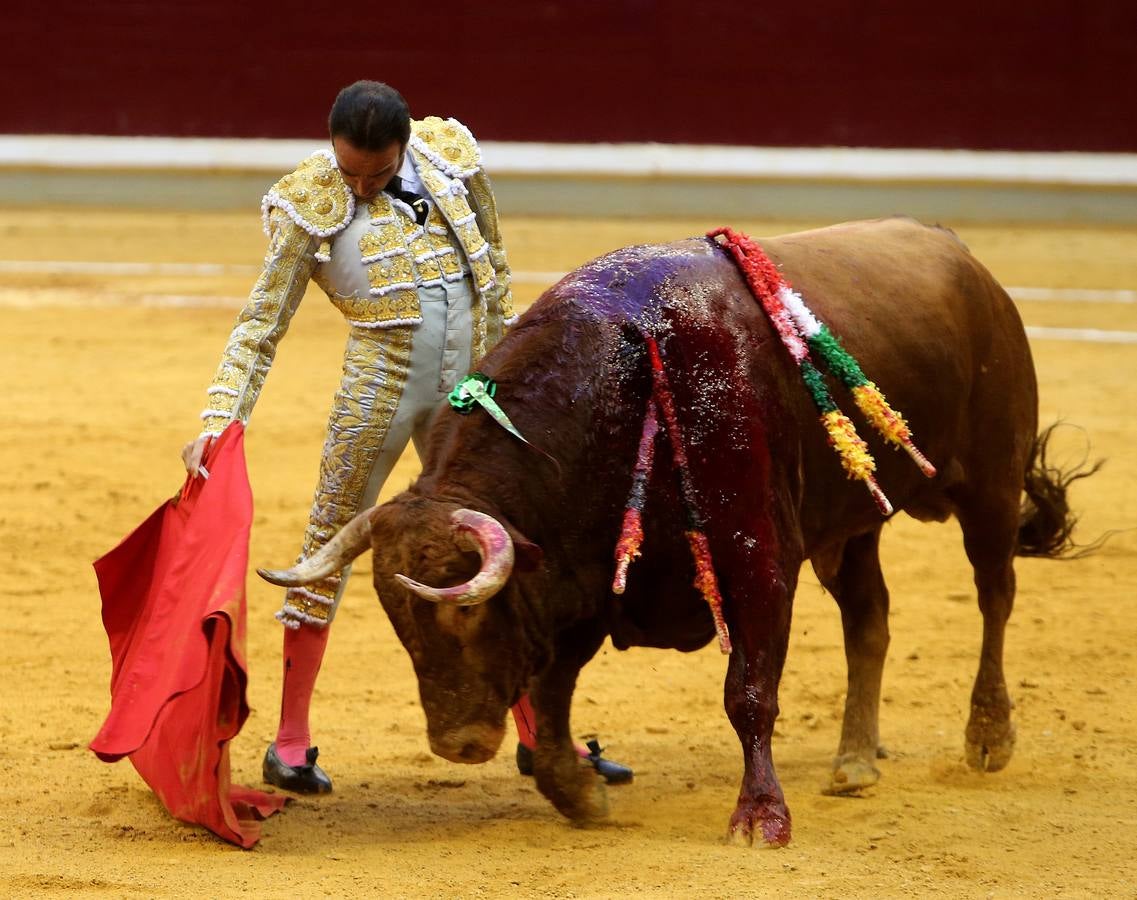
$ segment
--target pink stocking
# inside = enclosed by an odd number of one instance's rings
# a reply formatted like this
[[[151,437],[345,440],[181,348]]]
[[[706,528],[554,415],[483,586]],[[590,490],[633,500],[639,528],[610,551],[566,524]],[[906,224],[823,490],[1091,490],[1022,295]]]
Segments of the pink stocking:
[[[520,743],[530,750],[534,749],[536,745],[536,724],[534,711],[528,695],[524,695],[512,709]]]
[[[293,767],[306,763],[306,752],[310,744],[309,715],[310,703],[330,633],[330,627],[314,627],[302,625],[297,629],[284,628],[283,656],[284,664],[281,713],[276,740],[277,753],[282,762]]]
[[[529,696],[525,694],[511,709],[517,730],[520,743],[530,750],[536,749],[536,725],[535,714]],[[575,748],[578,755],[584,757],[589,756],[589,749],[576,743]]]

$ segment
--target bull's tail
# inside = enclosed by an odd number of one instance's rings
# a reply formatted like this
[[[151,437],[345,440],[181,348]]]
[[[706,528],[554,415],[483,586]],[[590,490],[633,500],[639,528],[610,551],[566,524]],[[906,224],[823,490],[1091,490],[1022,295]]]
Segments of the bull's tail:
[[[371,547],[371,515],[373,507],[358,514],[327,543],[314,554],[287,570],[270,570],[258,568],[257,573],[272,584],[288,587],[310,584],[338,572],[365,550]]]
[[[1108,537],[1108,533],[1087,545],[1079,545],[1072,538],[1077,518],[1070,509],[1066,492],[1073,482],[1093,475],[1105,463],[1102,459],[1090,464],[1084,460],[1064,470],[1047,462],[1047,448],[1057,422],[1040,433],[1035,439],[1028,462],[1024,488],[1026,494],[1021,509],[1016,555],[1068,559],[1087,555],[1100,547]]]

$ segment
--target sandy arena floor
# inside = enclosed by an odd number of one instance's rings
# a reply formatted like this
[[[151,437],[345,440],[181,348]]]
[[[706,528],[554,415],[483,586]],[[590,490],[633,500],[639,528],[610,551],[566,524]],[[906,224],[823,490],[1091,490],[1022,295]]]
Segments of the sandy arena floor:
[[[739,850],[722,843],[741,774],[740,748],[721,707],[724,660],[713,646],[693,655],[605,648],[583,674],[573,715],[576,734],[599,733],[611,756],[636,767],[636,783],[610,791],[612,817],[607,826],[578,831],[561,819],[504,754],[482,767],[459,767],[429,755],[412,669],[360,571],[343,603],[314,705],[314,734],[337,791],[324,799],[299,799],[266,825],[262,844],[246,853],[169,817],[127,763],[101,764],[85,747],[107,712],[109,661],[91,563],[181,485],[180,445],[195,434],[204,391],[263,247],[256,214],[169,215],[61,209],[0,211],[0,311],[5,416],[0,421],[0,534],[6,565],[0,719],[0,895],[166,896],[729,897],[1133,897],[1137,892],[1137,704],[1136,531],[1120,534],[1099,554],[1077,562],[1020,561],[1018,606],[1008,631],[1007,666],[1018,730],[1017,754],[1005,772],[979,776],[963,763],[962,735],[980,639],[980,621],[956,526],[897,521],[885,533],[893,635],[882,710],[883,780],[862,798],[836,799],[819,793],[838,737],[845,678],[837,609],[807,569],[799,592],[774,755],[794,819],[794,843],[780,852]],[[253,420],[247,445],[257,507],[251,559],[258,564],[288,562],[295,553],[310,502],[328,402],[337,380],[344,327],[337,313],[313,291],[293,324]],[[1108,456],[1108,467],[1073,492],[1085,537],[1137,525],[1137,344],[1035,341],[1044,423],[1061,416],[1085,430],[1068,430],[1060,447],[1068,458]],[[1137,290],[1137,230],[959,228],[964,239],[1006,285]],[[505,221],[521,302],[528,303],[560,272],[622,244],[690,235],[722,222]],[[258,784],[261,754],[275,731],[279,685],[278,593],[255,577],[249,583],[250,720],[232,748],[235,781]],[[1137,304],[1130,302],[1022,302],[1028,325],[1137,331]],[[189,264],[94,271],[2,261]],[[759,236],[812,223],[731,222]],[[389,483],[385,497],[405,487],[417,467],[412,453]]]

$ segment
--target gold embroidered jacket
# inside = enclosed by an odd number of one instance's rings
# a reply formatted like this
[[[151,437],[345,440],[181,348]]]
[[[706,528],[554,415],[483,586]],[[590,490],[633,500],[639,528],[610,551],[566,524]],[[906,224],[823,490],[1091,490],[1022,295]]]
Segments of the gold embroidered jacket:
[[[467,128],[455,120],[433,117],[413,122],[408,151],[422,183],[433,201],[426,223],[420,227],[408,206],[384,193],[357,210],[355,198],[340,177],[330,151],[313,154],[271,188],[262,202],[265,229],[270,239],[262,271],[233,330],[208,393],[208,407],[202,412],[203,434],[219,434],[233,419],[248,420],[278,346],[310,280],[316,280],[353,328],[413,327],[421,322],[418,288],[470,276],[477,299],[473,311],[472,359],[479,359],[517,318],[513,311],[509,272],[491,186],[481,166],[480,150]],[[371,221],[359,241],[360,262],[367,267],[368,292],[345,295],[325,278],[321,265],[330,261],[337,237],[357,215],[368,215]]]

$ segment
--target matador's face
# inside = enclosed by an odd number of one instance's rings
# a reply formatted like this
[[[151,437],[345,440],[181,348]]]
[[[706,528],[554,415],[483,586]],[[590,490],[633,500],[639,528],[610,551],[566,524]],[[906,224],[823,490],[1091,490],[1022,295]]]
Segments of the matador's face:
[[[371,201],[382,191],[401,168],[406,146],[394,140],[380,150],[365,150],[358,147],[342,136],[337,136],[332,139],[333,152],[342,178],[358,200]]]

